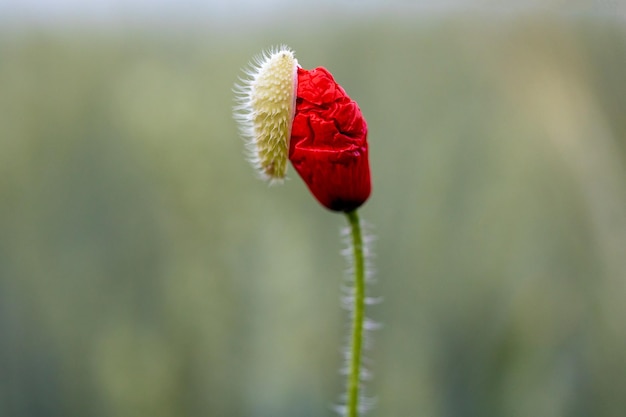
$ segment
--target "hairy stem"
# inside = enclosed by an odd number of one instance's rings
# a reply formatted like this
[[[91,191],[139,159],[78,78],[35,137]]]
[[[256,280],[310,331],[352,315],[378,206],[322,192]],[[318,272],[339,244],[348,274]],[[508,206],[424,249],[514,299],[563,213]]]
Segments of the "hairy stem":
[[[363,339],[364,313],[365,307],[365,272],[363,243],[360,220],[356,210],[346,213],[350,225],[352,242],[354,266],[353,311],[352,320],[352,330],[351,341],[349,349],[349,365],[347,393],[347,417],[358,417],[359,413],[361,363]]]

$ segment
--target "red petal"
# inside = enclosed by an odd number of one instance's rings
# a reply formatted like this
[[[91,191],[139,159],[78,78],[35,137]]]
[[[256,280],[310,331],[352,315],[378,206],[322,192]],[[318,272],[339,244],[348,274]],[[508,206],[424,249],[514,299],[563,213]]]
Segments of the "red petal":
[[[367,199],[371,191],[367,138],[367,125],[357,104],[351,100],[326,69],[320,67],[310,71],[299,68],[296,107],[290,142],[289,158],[297,171],[319,202],[330,210],[341,211],[350,211],[362,205]]]

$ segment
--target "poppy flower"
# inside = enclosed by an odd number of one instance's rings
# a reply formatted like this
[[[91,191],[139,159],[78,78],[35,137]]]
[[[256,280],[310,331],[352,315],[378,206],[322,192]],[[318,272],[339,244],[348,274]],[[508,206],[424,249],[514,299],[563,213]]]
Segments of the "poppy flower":
[[[369,197],[371,190],[367,137],[367,125],[358,106],[335,81],[330,72],[321,67],[311,70],[301,68],[290,49],[282,47],[258,58],[247,73],[249,77],[237,89],[239,102],[235,109],[235,116],[240,123],[242,135],[246,138],[251,152],[251,160],[262,176],[272,182],[280,181],[286,174],[286,159],[290,161],[313,195],[323,206],[331,210],[349,212],[361,206]]]

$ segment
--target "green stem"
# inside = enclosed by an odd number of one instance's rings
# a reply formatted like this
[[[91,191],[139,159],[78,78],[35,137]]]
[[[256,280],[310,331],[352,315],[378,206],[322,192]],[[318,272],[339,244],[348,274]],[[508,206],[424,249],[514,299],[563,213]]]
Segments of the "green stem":
[[[347,394],[347,417],[358,417],[359,412],[361,360],[362,353],[363,337],[364,312],[365,308],[365,273],[363,243],[359,217],[356,210],[346,213],[350,225],[354,260],[354,297],[352,331],[352,335],[350,347],[348,383]]]

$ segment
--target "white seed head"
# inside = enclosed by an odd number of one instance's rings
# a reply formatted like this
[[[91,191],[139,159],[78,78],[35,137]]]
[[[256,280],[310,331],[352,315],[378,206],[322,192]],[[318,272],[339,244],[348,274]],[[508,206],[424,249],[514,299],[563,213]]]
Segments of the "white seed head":
[[[290,137],[295,108],[298,64],[291,49],[284,45],[265,52],[255,58],[245,70],[246,77],[240,79],[240,83],[235,86],[236,102],[234,113],[235,120],[239,123],[240,133],[246,141],[251,162],[259,172],[261,177],[272,182],[280,182],[286,175]]]

